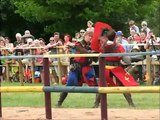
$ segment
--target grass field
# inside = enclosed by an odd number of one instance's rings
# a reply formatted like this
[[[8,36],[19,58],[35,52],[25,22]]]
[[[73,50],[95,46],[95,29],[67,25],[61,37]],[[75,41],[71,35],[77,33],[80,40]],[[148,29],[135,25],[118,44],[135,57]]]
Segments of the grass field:
[[[23,107],[44,107],[44,93],[2,93],[2,106],[7,107]],[[70,93],[64,102],[63,105],[64,108],[91,108],[93,105],[95,97],[95,94],[75,93]],[[135,104],[138,109],[159,109],[160,107],[160,92],[159,94],[153,93],[133,93],[132,96]],[[108,107],[111,108],[127,108],[129,107],[125,99],[122,94],[109,94],[107,95],[108,103]],[[59,95],[59,93],[52,93],[52,107],[55,107],[55,105],[58,99]],[[2,86],[18,86],[21,84],[17,83],[8,83],[4,82],[3,81]],[[39,85],[43,85],[41,84],[31,84],[27,83],[29,84],[25,84],[25,86]]]

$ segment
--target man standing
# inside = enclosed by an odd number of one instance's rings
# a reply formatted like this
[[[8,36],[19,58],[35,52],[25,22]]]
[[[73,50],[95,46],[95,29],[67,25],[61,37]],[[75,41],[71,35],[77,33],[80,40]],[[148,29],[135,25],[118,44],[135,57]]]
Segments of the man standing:
[[[135,86],[139,85],[135,82],[133,77],[123,69],[123,65],[121,64],[130,64],[131,62],[130,58],[126,56],[122,57],[123,56],[107,56],[109,57],[105,57],[106,63],[105,71],[106,77],[107,86]],[[92,42],[92,49],[98,52],[107,53],[124,53],[125,51],[122,45],[116,43],[116,32],[112,29],[108,28],[110,29],[108,30],[104,28],[107,28],[107,23],[106,25],[99,22],[95,24],[95,31],[99,31],[101,34],[99,34],[101,36],[95,36],[95,41],[97,37],[98,44],[99,42],[99,48],[101,49],[96,48],[95,42]],[[131,95],[130,93],[124,93],[124,97],[125,97],[127,101],[130,106],[134,106],[134,104],[132,100]],[[99,101],[101,100],[97,99],[97,106]],[[106,31],[104,32],[102,31],[104,30]],[[105,33],[106,34],[103,34],[101,33]],[[104,27],[105,25],[106,27]],[[95,34],[97,34],[96,32]]]
[[[46,46],[45,49],[49,51],[49,54],[58,54],[58,49],[55,47],[60,46],[64,45],[63,44],[60,38],[60,33],[58,32],[54,32],[54,36],[52,37],[50,37],[49,42]],[[53,76],[55,82],[53,83],[55,84],[59,84],[58,71],[58,67],[56,66],[52,67],[51,68],[51,76]],[[51,58],[50,61],[51,59],[51,63],[57,62],[58,59],[56,58]]]
[[[67,86],[82,86],[84,82],[85,83],[89,86],[94,86],[96,85],[95,78],[95,73],[93,67],[91,66],[92,60],[92,58],[84,57],[74,57],[71,61],[69,75],[68,74],[68,79],[66,85]],[[75,44],[76,54],[81,54],[90,53],[91,49],[90,47],[90,43],[92,38],[93,32],[89,31],[87,31],[84,35],[83,40],[80,42],[78,42]],[[57,104],[56,105],[57,107],[61,107],[62,104],[66,97],[67,97],[68,93],[66,92],[62,92],[60,95],[60,97]]]

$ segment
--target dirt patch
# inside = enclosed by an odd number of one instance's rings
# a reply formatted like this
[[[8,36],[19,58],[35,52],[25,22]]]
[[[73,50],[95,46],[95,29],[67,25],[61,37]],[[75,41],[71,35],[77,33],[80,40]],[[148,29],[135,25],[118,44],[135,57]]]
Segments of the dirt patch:
[[[64,108],[53,108],[52,111],[52,118],[55,120],[100,120],[101,118],[101,112],[100,108],[92,109],[82,109]],[[156,109],[148,110],[130,109],[108,109],[108,120],[160,120],[160,110]],[[2,112],[3,118],[2,116],[1,120],[24,120],[28,119],[41,120],[45,119],[45,108],[40,108],[22,107],[4,107],[3,109],[2,107]]]

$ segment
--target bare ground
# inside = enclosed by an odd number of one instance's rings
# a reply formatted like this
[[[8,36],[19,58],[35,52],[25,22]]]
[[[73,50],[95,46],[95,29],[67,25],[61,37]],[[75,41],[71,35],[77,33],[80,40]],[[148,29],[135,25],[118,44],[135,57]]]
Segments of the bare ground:
[[[101,118],[101,112],[100,108],[92,109],[93,108],[87,109],[88,108],[82,109],[64,108],[52,108],[52,118],[55,120],[100,120]],[[160,120],[160,110],[158,109],[141,110],[139,109],[108,109],[108,120]],[[45,108],[40,108],[22,107],[6,107],[2,108],[2,113],[3,117],[0,119],[3,120],[34,120],[44,120],[45,118]]]

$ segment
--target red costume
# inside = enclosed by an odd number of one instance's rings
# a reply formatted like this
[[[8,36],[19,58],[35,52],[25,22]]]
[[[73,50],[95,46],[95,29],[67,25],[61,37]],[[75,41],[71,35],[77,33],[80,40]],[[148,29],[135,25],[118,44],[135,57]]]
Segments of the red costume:
[[[123,58],[120,56],[117,56],[113,57],[107,57],[105,58],[106,62],[106,65],[112,66],[115,66],[113,67],[108,67],[106,66],[106,77],[107,85],[110,86],[116,86],[120,85],[127,86],[138,86],[138,85],[135,81],[133,77],[122,68],[122,66],[120,66],[120,60]],[[124,48],[120,45],[117,46],[114,40],[112,45],[105,45],[105,49],[107,50],[103,51],[100,46],[103,44],[99,40],[102,30],[103,29],[107,29],[111,30],[113,28],[107,24],[99,22],[98,21],[95,25],[95,30],[92,41],[91,46],[92,50],[94,50],[98,52],[113,53],[123,53],[125,52]],[[115,83],[114,79],[113,81],[113,76],[115,76],[118,81]],[[113,63],[116,63],[116,66],[115,64],[113,65]],[[112,77],[111,75],[112,73]]]
[[[94,50],[98,52],[107,53],[123,53],[125,52],[124,48],[120,45],[116,44],[115,38],[116,36],[115,31],[107,24],[99,22],[98,21],[95,25],[95,29],[91,45],[92,50]],[[122,57],[120,56],[110,56],[112,57],[107,57],[105,58],[106,62],[106,70],[105,68],[106,78],[107,86],[138,86],[138,85],[135,81],[133,77],[127,72],[123,69],[123,67],[120,62],[122,59]],[[124,93],[124,95],[129,105],[134,107],[134,104],[131,97],[131,94],[127,93]],[[98,107],[99,101],[100,103],[100,98],[97,97],[97,101],[96,104]],[[106,34],[102,34],[102,30],[104,33]],[[107,30],[108,28],[108,32]],[[106,31],[103,31],[104,30]]]

